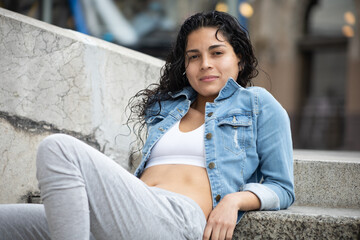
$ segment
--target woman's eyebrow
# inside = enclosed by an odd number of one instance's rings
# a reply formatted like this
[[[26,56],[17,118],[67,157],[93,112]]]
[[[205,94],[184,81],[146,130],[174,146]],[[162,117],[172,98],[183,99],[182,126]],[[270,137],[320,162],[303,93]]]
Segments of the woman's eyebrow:
[[[213,45],[209,46],[208,50],[209,49],[210,50],[221,47],[226,47],[226,45],[224,44],[215,44],[217,45]],[[197,49],[189,49],[191,50],[187,50],[186,53],[186,54],[192,52],[196,52],[194,53],[201,52]]]
[[[187,54],[191,52],[196,52],[194,53],[201,52],[197,49],[189,49],[191,50],[187,50],[185,53]]]
[[[209,48],[209,50],[211,50],[215,48],[222,47],[226,47],[226,45],[224,44],[218,44],[214,45],[211,45]]]

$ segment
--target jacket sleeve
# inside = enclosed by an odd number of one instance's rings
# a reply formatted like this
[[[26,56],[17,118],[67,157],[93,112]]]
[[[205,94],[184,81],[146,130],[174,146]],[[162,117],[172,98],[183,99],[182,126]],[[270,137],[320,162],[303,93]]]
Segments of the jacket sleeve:
[[[277,210],[289,207],[295,200],[294,188],[293,165],[293,151],[289,117],[284,109],[270,93],[261,88],[257,88],[256,99],[258,109],[256,109],[257,115],[256,136],[257,134],[256,146],[259,159],[259,165],[257,170],[262,178],[262,183],[249,183],[245,185],[243,190],[252,192],[257,195],[260,200],[261,204],[260,210]]]

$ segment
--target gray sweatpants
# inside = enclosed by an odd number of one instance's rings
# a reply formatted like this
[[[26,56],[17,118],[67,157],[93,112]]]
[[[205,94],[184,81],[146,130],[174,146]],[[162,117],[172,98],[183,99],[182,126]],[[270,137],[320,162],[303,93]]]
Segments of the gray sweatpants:
[[[63,240],[72,239],[76,240],[101,239],[124,239],[128,240],[145,239],[201,239],[206,224],[206,220],[200,207],[191,199],[185,196],[155,187],[150,187],[124,169],[99,151],[70,136],[62,134],[55,134],[44,139],[38,148],[37,163],[37,175],[44,205],[17,204],[9,205],[0,205],[0,233],[1,239],[46,239]]]

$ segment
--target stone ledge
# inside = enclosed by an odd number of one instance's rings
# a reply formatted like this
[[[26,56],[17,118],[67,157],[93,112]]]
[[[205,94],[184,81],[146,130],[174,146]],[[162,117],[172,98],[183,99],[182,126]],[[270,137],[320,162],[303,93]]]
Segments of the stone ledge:
[[[5,18],[8,25],[15,24],[19,24],[23,30],[23,34],[27,34],[31,31],[26,31],[28,26],[34,27],[34,29],[39,29],[43,31],[43,33],[50,32],[61,37],[67,38],[88,45],[93,45],[100,49],[106,50],[115,51],[126,57],[137,60],[143,62],[148,62],[152,64],[161,67],[164,63],[164,61],[146,54],[115,44],[85,34],[72,30],[60,27],[20,14],[0,7],[0,18]],[[33,35],[30,36],[33,37]]]
[[[248,212],[236,227],[233,239],[359,239],[360,235],[360,209],[321,208],[319,207],[293,206],[287,210],[275,211],[260,211]]]
[[[360,164],[360,152],[352,151],[341,151],[317,150],[313,150],[295,149],[294,152],[294,160],[311,161],[335,162],[353,163],[357,163]]]
[[[358,177],[360,174],[360,152],[323,151],[303,150],[294,150],[294,175],[296,200],[295,205],[343,208],[360,208],[360,178]]]

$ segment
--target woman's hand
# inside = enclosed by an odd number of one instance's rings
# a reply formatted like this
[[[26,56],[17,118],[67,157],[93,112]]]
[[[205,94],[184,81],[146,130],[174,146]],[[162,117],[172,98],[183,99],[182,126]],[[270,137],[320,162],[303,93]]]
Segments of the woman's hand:
[[[237,192],[226,195],[220,202],[211,212],[208,218],[206,227],[205,228],[203,236],[203,240],[217,240],[232,239],[233,233],[236,226],[237,218],[238,214],[238,210],[246,211],[259,209],[261,204],[259,199],[254,193],[247,191]]]
[[[223,198],[217,206],[213,209],[208,218],[207,224],[204,231],[203,240],[217,240],[232,239],[233,233],[236,225],[238,210],[238,203],[236,199],[233,194],[228,194]]]

